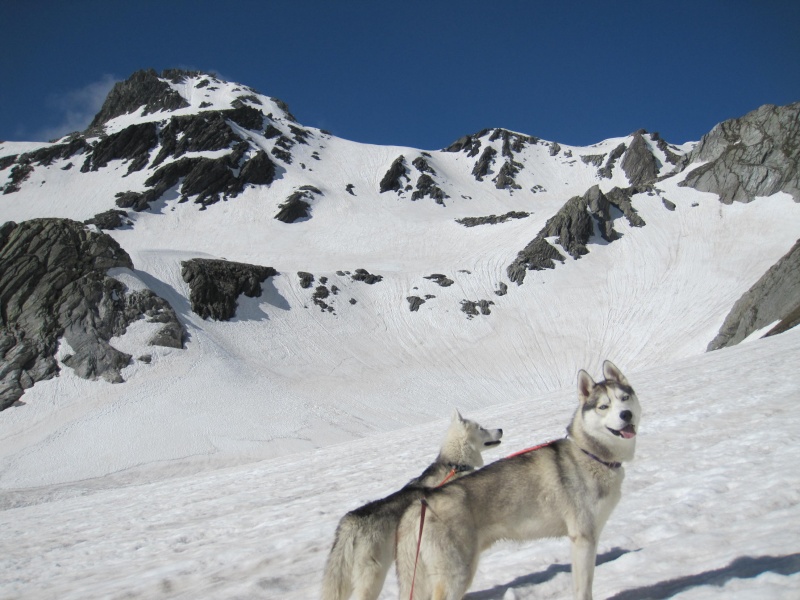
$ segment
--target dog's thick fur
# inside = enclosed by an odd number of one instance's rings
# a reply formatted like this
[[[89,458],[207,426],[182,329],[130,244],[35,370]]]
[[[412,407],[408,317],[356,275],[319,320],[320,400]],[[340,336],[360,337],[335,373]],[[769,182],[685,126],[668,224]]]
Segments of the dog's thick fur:
[[[411,480],[400,490],[382,499],[371,502],[346,514],[339,522],[325,569],[322,588],[322,600],[345,600],[353,594],[359,600],[375,600],[380,593],[387,573],[394,559],[395,542],[397,525],[404,511],[421,496],[424,488],[437,486],[449,475],[460,476],[484,465],[481,451],[499,444],[503,429],[485,429],[473,421],[464,418],[455,410],[437,459],[420,476]]]
[[[414,576],[422,502],[412,503],[398,526],[397,567],[401,599],[408,600],[413,586],[415,600],[460,600],[471,584],[481,552],[500,540],[527,540],[568,535],[572,543],[572,566],[575,597],[580,600],[590,600],[599,535],[620,497],[624,472],[620,463],[633,459],[636,433],[641,412],[636,395],[627,380],[613,364],[606,360],[603,366],[605,380],[596,384],[583,369],[578,376],[579,405],[568,430],[568,436],[539,449],[500,460],[441,488],[425,491],[427,507],[416,572]]]

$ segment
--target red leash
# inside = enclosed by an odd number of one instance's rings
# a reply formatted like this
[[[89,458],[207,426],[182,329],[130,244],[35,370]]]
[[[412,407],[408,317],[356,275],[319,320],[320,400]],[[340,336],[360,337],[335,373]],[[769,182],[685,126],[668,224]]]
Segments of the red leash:
[[[420,523],[418,537],[418,542],[416,552],[414,569],[412,577],[412,583],[411,587],[410,598],[413,599],[417,567],[421,545],[422,536],[427,508],[428,506],[426,499],[424,497],[420,499],[421,504]],[[452,478],[456,473],[456,468],[454,467],[436,487],[440,487]]]
[[[557,440],[551,440],[551,441],[521,450],[511,454],[505,457],[505,459],[511,458],[538,450],[545,447],[549,446]]]

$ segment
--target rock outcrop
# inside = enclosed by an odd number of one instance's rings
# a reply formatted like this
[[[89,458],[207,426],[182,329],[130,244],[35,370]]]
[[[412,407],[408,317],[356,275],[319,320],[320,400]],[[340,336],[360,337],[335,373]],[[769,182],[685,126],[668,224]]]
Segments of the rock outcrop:
[[[621,166],[632,186],[638,186],[654,182],[657,178],[660,166],[658,161],[649,146],[644,137],[644,129],[634,133],[633,138],[622,159]]]
[[[379,185],[380,194],[389,191],[399,191],[403,189],[406,184],[402,179],[407,179],[407,167],[405,163],[405,158],[401,155],[394,160],[382,179]]]
[[[130,257],[110,236],[87,229],[83,224],[64,219],[37,219],[21,223],[7,222],[0,229],[0,315],[0,408],[8,407],[21,397],[24,391],[35,383],[55,376],[60,371],[55,355],[62,337],[72,350],[62,361],[82,377],[92,379],[101,377],[112,382],[122,382],[120,370],[131,362],[131,356],[111,346],[109,340],[124,333],[131,322],[146,317],[149,321],[163,324],[150,343],[182,348],[184,330],[169,304],[149,290],[131,291],[119,281],[107,275],[109,268],[133,268]]]
[[[131,77],[124,81],[116,83],[110,92],[100,110],[90,124],[90,129],[101,126],[116,117],[135,112],[143,107],[143,115],[161,111],[170,111],[189,106],[188,102],[163,79],[168,78],[174,79],[180,76],[179,72],[175,71],[164,72],[161,77],[152,69],[135,72]]]
[[[776,323],[765,335],[772,335],[785,331],[800,324],[800,240],[798,240],[789,252],[774,265],[735,303],[725,320],[717,336],[708,345],[708,351],[735,345],[752,333]]]
[[[565,257],[545,239],[549,237],[556,237],[556,242],[571,256],[577,259],[588,252],[587,244],[594,233],[594,226],[596,222],[601,237],[608,242],[612,242],[620,236],[613,227],[611,208],[613,206],[621,210],[628,220],[631,226],[638,227],[643,226],[644,222],[630,203],[631,196],[639,190],[635,188],[613,188],[606,196],[597,185],[591,188],[582,196],[573,197],[552,217],[547,221],[544,227],[507,268],[507,273],[511,281],[521,285],[528,270],[539,270],[555,268],[555,261],[564,262]]]
[[[679,162],[678,170],[686,170],[695,163],[701,162],[705,163],[689,172],[681,185],[689,186],[701,191],[718,194],[722,203],[729,204],[735,201],[750,202],[757,196],[768,196],[780,191],[793,195],[794,200],[800,202],[800,102],[784,106],[765,105],[740,118],[722,122],[705,135],[694,149]]]
[[[262,293],[262,282],[278,273],[274,268],[222,260],[197,258],[182,262],[182,277],[190,288],[190,299],[192,311],[204,319],[227,321],[235,316],[238,298],[242,293],[249,297],[259,297]]]
[[[285,223],[293,223],[302,219],[310,218],[311,206],[311,202],[316,195],[322,195],[322,192],[314,186],[307,185],[301,187],[290,195],[285,202],[278,206],[279,211],[274,218]]]
[[[529,217],[530,213],[522,211],[511,211],[502,215],[494,215],[494,214],[482,217],[467,217],[459,219],[456,219],[456,222],[467,227],[473,227],[478,225],[503,223],[511,219],[520,219]]]

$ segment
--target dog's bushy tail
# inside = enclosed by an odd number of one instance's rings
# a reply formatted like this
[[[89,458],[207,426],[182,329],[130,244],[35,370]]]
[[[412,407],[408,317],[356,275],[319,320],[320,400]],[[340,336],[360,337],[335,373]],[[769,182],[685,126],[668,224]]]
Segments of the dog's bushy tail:
[[[321,596],[322,600],[347,600],[353,592],[353,576],[356,536],[355,531],[349,519],[350,515],[345,515],[337,527],[334,542],[328,557],[324,571]]]

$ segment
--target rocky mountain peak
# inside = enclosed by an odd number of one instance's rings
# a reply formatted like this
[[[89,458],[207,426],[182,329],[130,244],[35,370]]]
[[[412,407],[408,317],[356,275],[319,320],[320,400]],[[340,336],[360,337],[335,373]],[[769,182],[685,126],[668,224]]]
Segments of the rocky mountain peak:
[[[164,110],[168,111],[188,107],[189,103],[176,91],[169,84],[165,79],[179,80],[190,73],[174,70],[165,71],[160,78],[154,69],[136,71],[127,80],[116,83],[108,95],[101,109],[90,124],[90,128],[100,127],[112,119],[122,115],[132,113],[144,106],[144,115]]]

